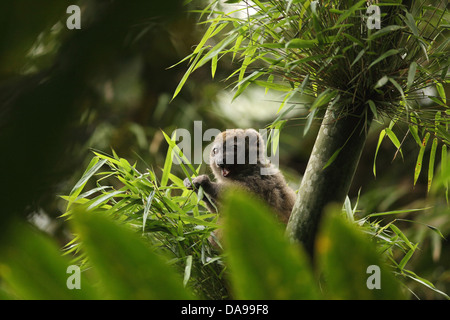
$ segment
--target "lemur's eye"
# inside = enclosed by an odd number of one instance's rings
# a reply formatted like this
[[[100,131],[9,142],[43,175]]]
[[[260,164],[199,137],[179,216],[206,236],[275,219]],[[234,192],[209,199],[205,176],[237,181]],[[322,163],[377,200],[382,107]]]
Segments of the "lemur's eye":
[[[217,154],[218,150],[217,148],[213,148],[212,152],[214,153],[212,154]]]

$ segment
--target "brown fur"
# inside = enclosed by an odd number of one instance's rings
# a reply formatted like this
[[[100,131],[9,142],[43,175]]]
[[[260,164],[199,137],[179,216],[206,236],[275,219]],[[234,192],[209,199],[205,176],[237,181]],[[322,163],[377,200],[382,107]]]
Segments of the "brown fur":
[[[234,129],[225,131],[220,134],[216,137],[211,150],[210,159],[210,166],[217,182],[212,182],[207,175],[200,175],[192,180],[195,189],[202,186],[211,201],[211,203],[206,196],[204,199],[210,211],[215,213],[218,206],[220,210],[220,198],[221,194],[225,188],[242,188],[250,192],[266,202],[274,211],[280,221],[287,224],[296,196],[295,192],[288,186],[281,172],[268,162],[265,156],[264,149],[264,142],[260,134],[255,129]],[[185,178],[184,183],[186,187],[193,188],[189,180]],[[261,169],[270,170],[270,174],[261,174]]]

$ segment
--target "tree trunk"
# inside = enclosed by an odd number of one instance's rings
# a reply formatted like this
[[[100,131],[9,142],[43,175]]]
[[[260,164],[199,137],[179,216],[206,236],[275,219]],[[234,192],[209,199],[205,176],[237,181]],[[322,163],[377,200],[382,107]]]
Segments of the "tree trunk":
[[[323,211],[328,204],[333,203],[343,204],[354,176],[366,139],[371,120],[371,113],[363,111],[356,115],[350,115],[337,119],[338,112],[329,108],[328,109],[323,120],[300,187],[299,191],[286,231],[289,238],[295,242],[301,242],[310,256],[314,257],[314,242]],[[332,163],[324,169],[326,165],[339,149],[341,149]]]

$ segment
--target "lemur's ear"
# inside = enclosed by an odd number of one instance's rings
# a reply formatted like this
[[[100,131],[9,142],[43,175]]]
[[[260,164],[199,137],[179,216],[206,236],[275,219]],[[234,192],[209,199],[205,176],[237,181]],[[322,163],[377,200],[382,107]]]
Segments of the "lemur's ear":
[[[258,162],[263,164],[267,164],[269,162],[268,161],[265,156],[265,142],[262,136],[259,132],[252,128],[250,128],[245,130],[245,136],[249,137],[250,141],[249,151],[252,152],[257,155]]]
[[[250,129],[245,129],[245,136],[249,136],[248,137],[252,136],[256,136],[257,139],[259,143],[264,143],[264,141],[260,133],[254,129],[252,128],[248,128]]]
[[[263,147],[264,147],[264,140],[262,136],[259,132],[252,128],[245,130],[245,136],[252,137],[250,136],[256,137],[259,145]]]

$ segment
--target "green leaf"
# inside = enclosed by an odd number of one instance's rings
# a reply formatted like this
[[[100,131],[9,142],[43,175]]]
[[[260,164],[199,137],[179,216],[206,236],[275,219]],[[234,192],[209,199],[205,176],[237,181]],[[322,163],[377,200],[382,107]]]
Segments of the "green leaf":
[[[167,168],[166,167],[166,163],[165,163],[163,171],[163,176],[167,170],[170,172],[172,165],[173,160],[173,156],[176,156],[181,160],[179,164],[181,168],[188,178],[190,176],[187,171],[184,164],[186,164],[192,172],[196,175],[198,175],[197,171],[192,165],[189,160],[183,153],[181,149],[176,145],[175,140],[175,135],[171,139],[163,130],[162,132],[164,137],[166,141],[169,145],[169,149],[167,154],[166,156]],[[168,174],[167,172],[167,177],[164,177],[164,179],[167,179],[166,184],[168,180]],[[170,160],[168,160],[168,157],[170,157]],[[163,186],[162,182],[161,185]],[[161,180],[163,181],[163,178]]]
[[[371,41],[388,33],[404,28],[404,27],[396,25],[392,25],[385,27],[370,35],[367,40],[370,41]]]
[[[390,225],[389,223],[389,228],[403,240],[407,246],[411,249],[415,249],[415,245],[413,245],[410,241],[399,228],[392,223]]]
[[[189,280],[191,275],[192,265],[193,258],[192,255],[190,255],[186,257],[186,262],[184,276],[183,283],[183,285],[185,288]]]
[[[382,142],[386,134],[386,129],[384,129],[380,132],[374,158],[373,171],[375,178],[376,176],[376,161],[379,149]]]
[[[173,153],[173,147],[169,145],[169,147],[166,156],[163,169],[163,174],[161,178],[161,186],[163,187],[167,185],[169,179],[169,175],[172,167],[174,154]],[[166,140],[170,139],[169,140],[174,143],[176,139],[176,131],[174,131],[172,138],[169,138],[169,137],[165,135]]]
[[[181,90],[190,74],[194,71],[194,67],[196,66],[199,59],[200,59],[201,55],[205,49],[206,48],[202,48],[199,53],[195,56],[194,60],[190,65],[188,69],[183,76],[174,92],[174,93],[171,100],[173,100],[178,94]]]
[[[290,49],[291,48],[299,49],[312,48],[319,43],[317,39],[309,40],[311,39],[293,39],[287,43],[285,47]]]
[[[308,115],[303,134],[304,137],[308,132],[315,117],[315,115],[318,109],[314,108],[316,109],[311,110]]]
[[[99,161],[99,157],[94,157],[89,164],[86,170],[83,175],[73,188],[69,195],[70,200],[69,198],[68,209],[70,206],[72,201],[74,201],[83,189],[89,179],[107,162],[106,158]]]
[[[412,13],[406,12],[405,14],[406,18],[405,22],[406,24],[414,35],[417,37],[419,37],[419,33],[414,17],[410,14]]]
[[[369,69],[376,64],[390,56],[400,53],[398,49],[391,49],[385,52],[371,63],[368,68]]]
[[[418,157],[416,163],[414,175],[414,185],[416,185],[416,183],[421,171],[423,163],[423,158],[426,146],[430,137],[430,133],[428,132],[422,141],[422,145],[421,145]]]
[[[193,53],[194,54],[198,54],[208,40],[212,37],[213,33],[217,34],[217,32],[214,32],[219,22],[218,18],[217,20],[212,21],[210,26],[209,27],[206,31],[198,45],[196,47]],[[225,23],[223,23],[219,25],[219,31],[223,29],[227,24]]]
[[[2,281],[2,287],[7,287],[9,292],[17,299],[47,300],[78,299],[96,299],[101,298],[93,289],[82,271],[80,274],[80,289],[69,289],[67,285],[69,278],[72,274],[67,272],[70,265],[72,265],[68,258],[61,255],[61,251],[57,244],[48,237],[28,225],[24,225],[20,223],[15,223],[10,226],[10,232],[2,243],[0,253],[0,277]]]
[[[359,46],[364,48],[365,47],[363,43],[364,42],[360,42],[362,41],[349,34],[345,33],[343,33],[343,35],[355,44],[357,44]]]
[[[194,71],[202,66],[208,62],[215,56],[219,55],[230,43],[236,39],[237,35],[238,34],[231,34],[218,43],[218,44],[208,51],[208,53],[203,56],[198,63],[192,63],[193,68],[192,71]],[[201,54],[200,52],[199,55]]]
[[[374,119],[378,119],[378,114],[375,103],[371,100],[368,100],[367,102],[369,105],[369,107],[374,116]]]
[[[251,82],[259,86],[263,87],[267,89],[272,89],[277,91],[288,92],[289,92],[293,89],[288,86],[281,84],[265,81],[256,80]]]
[[[348,221],[341,216],[341,208],[337,206],[327,208],[324,218],[324,223],[319,233],[316,243],[317,261],[324,278],[325,293],[327,291],[327,297],[333,299],[360,299],[364,300],[381,299],[401,299],[405,298],[400,289],[400,284],[394,277],[392,273],[386,265],[384,259],[378,252],[375,243],[368,238],[357,225]],[[371,266],[375,266],[379,267],[379,277],[380,289],[369,289],[368,283],[372,283],[373,278],[369,268]]]
[[[101,281],[101,286],[104,290],[104,298],[113,299],[193,299],[192,295],[183,287],[181,278],[167,264],[161,257],[156,255],[142,239],[134,232],[116,223],[100,212],[89,212],[79,211],[74,214],[73,224],[91,264],[96,267],[92,269]]]
[[[350,199],[347,195],[346,198],[344,202],[344,208],[347,218],[350,222],[354,222],[354,213],[352,207],[351,209],[351,204]]]
[[[326,89],[326,90],[319,94],[319,95],[314,101],[310,109],[311,111],[324,105],[331,101],[336,95],[336,91],[333,91],[329,89]]]
[[[302,248],[290,243],[286,238],[279,222],[275,220],[273,213],[246,193],[240,191],[226,195],[223,212],[225,223],[224,234],[231,279],[237,299],[315,299],[320,298],[317,285],[312,273],[308,258]]]
[[[441,155],[441,173],[440,178],[445,188],[445,192],[447,204],[449,203],[449,196],[448,198],[449,190],[449,186],[450,174],[447,173],[447,171],[450,171],[449,169],[450,167],[447,158],[447,147],[445,144],[442,146]]]
[[[254,55],[256,51],[256,47],[249,47],[244,53],[245,57],[243,61],[239,70],[238,82],[241,83],[244,78],[247,67],[255,60]]]
[[[358,2],[349,8],[343,11],[343,12],[335,23],[336,25],[341,23],[342,22],[356,11],[358,10],[362,10],[366,9],[362,6],[364,5],[366,1],[364,0]]]
[[[419,209],[412,209],[396,210],[384,212],[378,213],[373,213],[366,216],[367,218],[389,215],[394,215],[406,213],[416,212],[425,210],[430,208],[423,208]]]
[[[422,144],[422,142],[419,137],[418,132],[418,126],[416,124],[412,124],[410,125],[409,126],[409,130],[411,133],[414,139],[419,146],[423,145]]]
[[[401,145],[400,142],[393,131],[389,128],[386,128],[386,134],[397,149],[400,153],[403,159],[403,154],[401,149]]]
[[[410,249],[407,253],[402,259],[398,265],[398,268],[401,270],[403,270],[407,263],[411,258],[415,251],[418,245],[417,243],[413,248],[410,248]]]
[[[408,72],[407,83],[407,88],[410,88],[414,81],[416,71],[417,67],[417,63],[416,62],[412,62],[410,65]]]
[[[409,270],[404,270],[405,274],[404,275],[409,278],[427,287],[433,291],[444,296],[447,300],[450,300],[450,296],[449,296],[445,293],[435,288],[435,286],[427,280],[423,278],[420,277],[413,272]]]
[[[404,92],[402,88],[398,82],[392,78],[388,78],[390,82],[394,85],[400,94],[403,101],[406,107],[407,103],[406,98]]]
[[[216,73],[218,57],[217,55],[213,57],[211,61],[211,69],[212,79],[214,79],[215,73]]]
[[[379,79],[374,87],[374,89],[377,89],[383,86],[388,82],[389,78],[385,75],[383,77]]]
[[[352,63],[351,63],[350,67],[351,67],[358,61],[359,61],[366,51],[365,49],[362,49],[358,54]]]
[[[153,198],[155,194],[155,190],[153,190],[149,195],[146,200],[145,207],[144,205],[143,220],[143,225],[142,229],[144,232],[147,219],[150,212],[150,210],[153,200]]]
[[[436,154],[438,142],[438,139],[436,138],[433,139],[430,155],[428,171],[428,186],[427,191],[429,192],[431,188],[433,178],[434,174],[434,167]]]
[[[120,194],[122,194],[126,191],[120,190],[119,190],[99,196],[93,199],[87,208],[87,210],[91,210],[98,207],[102,204],[106,202],[110,199]]]
[[[169,213],[165,214],[166,217],[179,220],[185,223],[187,223],[197,225],[202,225],[210,227],[217,228],[217,224],[213,222],[210,222],[181,213]],[[181,209],[178,209],[178,212],[181,212]]]
[[[446,104],[446,96],[443,84],[441,83],[436,83],[436,89],[439,95],[443,101],[444,104]]]
[[[322,169],[323,170],[325,169],[333,163],[343,148],[344,147],[340,147],[340,148],[336,150],[327,162]]]

